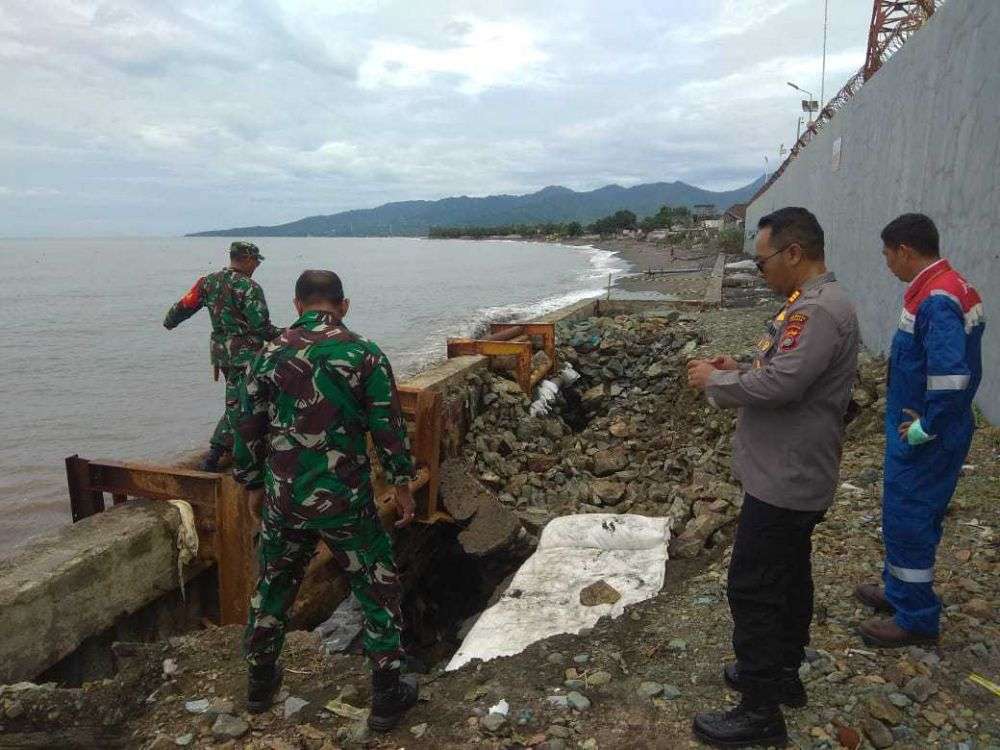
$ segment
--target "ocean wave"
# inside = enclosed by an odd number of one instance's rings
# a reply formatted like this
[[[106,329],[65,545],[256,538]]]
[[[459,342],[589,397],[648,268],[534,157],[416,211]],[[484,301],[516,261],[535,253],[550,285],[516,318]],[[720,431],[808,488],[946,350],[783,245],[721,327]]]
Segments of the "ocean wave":
[[[583,300],[597,297],[606,293],[609,274],[611,283],[631,270],[629,264],[614,251],[605,250],[589,245],[558,245],[565,248],[586,253],[590,266],[579,273],[577,281],[579,288],[549,296],[497,306],[476,308],[463,315],[458,315],[452,320],[448,331],[437,331],[399,357],[400,363],[399,368],[401,375],[410,376],[444,360],[444,339],[448,337],[463,337],[476,338],[487,333],[490,324],[533,319]],[[598,280],[603,280],[602,286],[594,283]]]

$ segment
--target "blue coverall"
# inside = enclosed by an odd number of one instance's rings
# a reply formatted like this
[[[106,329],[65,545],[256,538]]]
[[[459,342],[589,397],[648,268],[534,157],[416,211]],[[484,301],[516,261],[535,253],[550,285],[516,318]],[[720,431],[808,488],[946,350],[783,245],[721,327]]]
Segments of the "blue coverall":
[[[941,604],[933,589],[935,554],[942,532],[942,521],[970,446],[974,427],[972,403],[982,375],[981,344],[985,324],[979,295],[943,260],[925,269],[907,289],[899,327],[892,342],[886,410],[885,432],[886,438],[883,504],[883,532],[886,555],[883,577],[886,597],[895,610],[895,623],[905,630],[926,635],[938,635]],[[934,438],[924,444],[912,445],[898,435],[899,424],[912,420],[902,409],[917,411],[923,431]]]

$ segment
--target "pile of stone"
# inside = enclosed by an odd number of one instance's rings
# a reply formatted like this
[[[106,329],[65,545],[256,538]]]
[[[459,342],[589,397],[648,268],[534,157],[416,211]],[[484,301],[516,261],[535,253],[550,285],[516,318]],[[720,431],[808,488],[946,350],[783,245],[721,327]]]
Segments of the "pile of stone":
[[[533,417],[529,414],[530,399],[513,382],[487,371],[478,376],[482,410],[467,436],[467,456],[480,481],[498,495],[501,502],[512,508],[529,530],[535,531],[555,516],[574,513],[617,512],[671,517],[674,536],[673,556],[695,557],[736,514],[742,497],[730,474],[730,440],[734,413],[716,410],[686,385],[686,364],[702,340],[696,317],[666,310],[619,317],[598,317],[557,325],[559,363],[568,363],[582,375],[573,387],[562,390],[549,416]]]

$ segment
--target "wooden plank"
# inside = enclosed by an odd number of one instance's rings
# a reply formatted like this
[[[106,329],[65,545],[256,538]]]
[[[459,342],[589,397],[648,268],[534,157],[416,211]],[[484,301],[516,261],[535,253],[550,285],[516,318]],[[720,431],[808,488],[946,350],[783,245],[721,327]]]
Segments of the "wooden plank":
[[[523,334],[526,331],[522,325],[512,324],[497,324],[495,323],[490,325],[490,329],[491,333],[485,338],[489,340],[497,341],[502,340],[510,340]]]
[[[199,541],[198,559],[207,562],[215,561],[218,550],[216,500],[221,474],[140,463],[127,463],[107,461],[89,461],[90,488],[115,494],[159,500],[182,499],[190,503],[194,512]]]
[[[532,385],[531,380],[532,370],[531,366],[532,352],[530,343],[525,349],[518,353],[517,358],[517,363],[516,378],[523,392],[530,396]]]
[[[66,458],[65,462],[72,517],[73,523],[102,511],[106,508],[102,491],[91,489],[90,462],[75,455]]]
[[[113,493],[123,493],[130,496],[154,499],[170,499],[179,498],[203,505],[214,505],[220,474],[183,469],[175,469],[145,464],[104,461],[91,461],[91,488]]]
[[[443,399],[440,392],[425,390],[420,394],[416,419],[417,431],[415,437],[414,456],[429,473],[427,486],[423,494],[424,502],[420,518],[431,522],[437,511],[440,467],[440,453],[442,410]]]
[[[531,345],[529,341],[495,341],[449,338],[447,341],[448,357],[472,355],[479,354],[489,356],[519,355],[526,352],[530,361],[531,351]]]
[[[219,588],[220,624],[245,624],[247,615],[250,597],[256,585],[253,536],[257,526],[249,510],[247,494],[244,488],[229,476],[222,476],[215,505],[218,531],[217,556]]]

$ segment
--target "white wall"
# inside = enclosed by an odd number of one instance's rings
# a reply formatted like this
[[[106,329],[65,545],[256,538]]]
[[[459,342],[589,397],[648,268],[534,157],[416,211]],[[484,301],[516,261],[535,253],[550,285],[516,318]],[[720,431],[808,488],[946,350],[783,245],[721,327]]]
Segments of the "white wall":
[[[889,274],[881,257],[880,229],[903,212],[924,212],[936,222],[942,238],[942,253],[979,290],[988,318],[983,355],[984,375],[977,401],[991,423],[1000,424],[1000,281],[1000,0],[950,0],[848,102],[787,168],[781,177],[747,209],[747,235],[752,234],[761,215],[787,205],[804,206],[816,214],[825,231],[827,260],[857,305],[864,342],[873,350],[886,352],[897,324],[904,285]],[[836,141],[840,144],[840,168],[832,168]]]

